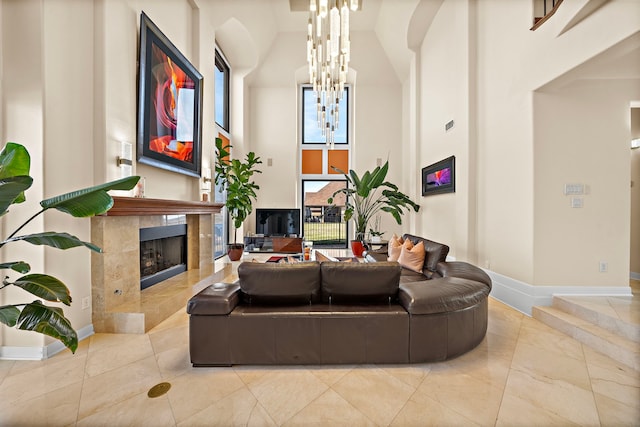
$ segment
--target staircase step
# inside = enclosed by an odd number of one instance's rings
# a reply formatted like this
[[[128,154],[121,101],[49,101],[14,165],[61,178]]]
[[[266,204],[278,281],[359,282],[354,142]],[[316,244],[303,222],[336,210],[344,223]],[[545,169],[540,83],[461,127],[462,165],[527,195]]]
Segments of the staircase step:
[[[613,297],[597,297],[571,296],[554,296],[552,305],[553,307],[574,315],[579,318],[595,324],[611,332],[626,338],[640,344],[640,323],[638,323],[637,311],[634,318],[633,310],[637,308],[638,300],[634,301],[632,297],[617,296]],[[635,320],[635,324],[634,322],[623,320],[620,315],[626,316],[628,320]],[[595,298],[599,302],[595,304],[593,302]],[[607,304],[602,304],[604,299]]]
[[[637,342],[636,342],[574,315],[552,306],[553,307],[533,307],[532,313],[534,318],[544,323],[553,328],[558,330],[619,362],[640,371],[640,349]]]

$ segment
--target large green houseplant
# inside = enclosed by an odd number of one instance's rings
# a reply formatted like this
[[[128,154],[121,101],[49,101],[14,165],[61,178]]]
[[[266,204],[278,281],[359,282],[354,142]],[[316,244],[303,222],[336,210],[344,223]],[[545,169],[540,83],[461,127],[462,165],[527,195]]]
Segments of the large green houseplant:
[[[245,245],[237,242],[237,231],[252,211],[252,200],[256,200],[256,192],[260,187],[251,179],[255,173],[262,173],[255,167],[262,163],[261,159],[252,152],[247,153],[244,161],[230,158],[230,150],[232,146],[228,143],[225,144],[221,138],[216,138],[215,175],[215,184],[219,186],[221,192],[226,191],[226,207],[234,226],[234,238],[233,243],[229,244],[228,253],[230,259],[234,261],[240,259]]]
[[[417,213],[420,207],[406,195],[398,190],[397,186],[385,180],[389,168],[388,161],[382,166],[378,166],[372,171],[367,171],[360,177],[354,170],[350,170],[348,174],[332,165],[333,170],[343,174],[349,185],[334,192],[328,203],[333,204],[334,197],[341,193],[345,195],[345,220],[353,219],[355,223],[355,245],[352,244],[352,249],[355,255],[362,255],[362,243],[358,244],[364,240],[369,220],[382,211],[391,214],[398,224],[402,224],[401,216],[412,208]]]
[[[87,217],[104,213],[112,207],[113,201],[107,190],[131,190],[138,181],[140,177],[134,176],[50,198],[40,202],[41,210],[29,218],[6,238],[0,241],[0,249],[10,243],[21,241],[36,245],[44,245],[60,249],[66,249],[83,246],[97,252],[101,252],[100,248],[67,233],[45,232],[23,235],[18,234],[29,222],[49,209],[54,209],[76,217]],[[77,349],[78,341],[77,334],[61,308],[45,305],[39,299],[32,302],[4,305],[0,306],[0,322],[11,327],[38,332],[58,339],[73,352]],[[11,204],[23,203],[26,199],[24,192],[31,187],[33,180],[29,175],[30,165],[30,156],[25,147],[19,144],[8,142],[0,153],[0,216],[6,215]],[[64,283],[54,277],[44,274],[30,274],[30,265],[23,261],[8,261],[0,263],[0,269],[13,271],[24,275],[15,279],[5,275],[0,290],[10,286],[18,287],[46,301],[71,305],[71,298],[69,290]]]

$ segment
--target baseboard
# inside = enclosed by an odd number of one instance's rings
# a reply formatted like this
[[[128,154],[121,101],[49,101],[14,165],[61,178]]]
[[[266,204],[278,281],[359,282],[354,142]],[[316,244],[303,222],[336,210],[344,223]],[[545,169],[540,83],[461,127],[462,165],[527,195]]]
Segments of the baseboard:
[[[62,351],[66,348],[60,341],[57,340],[43,347],[26,347],[4,346],[0,346],[0,360],[41,360],[46,359]],[[90,324],[76,331],[77,333],[79,342],[89,337],[94,334],[94,329],[92,324]]]
[[[631,271],[630,276],[631,279],[640,281],[640,273],[638,272],[632,272]]]
[[[619,287],[607,287],[601,286],[597,287],[575,286],[534,286],[518,280],[487,270],[484,271],[492,278],[492,290],[490,295],[494,298],[527,315],[531,316],[533,306],[550,306],[554,295],[608,296],[632,296],[631,288],[627,286]]]

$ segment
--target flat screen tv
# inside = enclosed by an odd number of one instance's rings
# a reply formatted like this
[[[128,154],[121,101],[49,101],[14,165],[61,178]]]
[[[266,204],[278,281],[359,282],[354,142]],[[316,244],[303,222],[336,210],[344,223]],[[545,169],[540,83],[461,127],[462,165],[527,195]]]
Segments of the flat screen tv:
[[[256,208],[256,234],[267,236],[291,236],[300,237],[301,233],[300,220],[300,209],[292,208],[293,209],[273,208]]]

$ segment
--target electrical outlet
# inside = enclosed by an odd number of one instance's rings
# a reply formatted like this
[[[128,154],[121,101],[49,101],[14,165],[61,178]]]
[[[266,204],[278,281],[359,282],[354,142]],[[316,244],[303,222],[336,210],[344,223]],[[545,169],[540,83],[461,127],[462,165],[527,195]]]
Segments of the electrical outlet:
[[[88,296],[83,298],[82,299],[82,309],[85,310],[90,308],[90,297]]]
[[[599,264],[599,272],[607,272],[608,270],[608,263],[605,261],[600,261]]]

